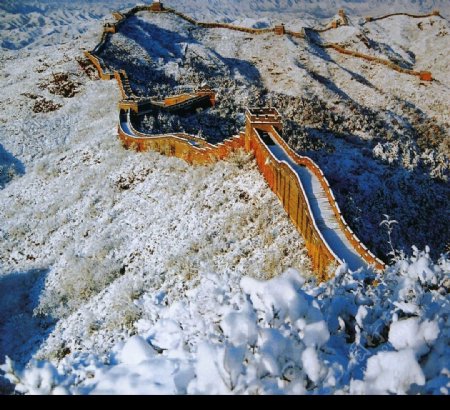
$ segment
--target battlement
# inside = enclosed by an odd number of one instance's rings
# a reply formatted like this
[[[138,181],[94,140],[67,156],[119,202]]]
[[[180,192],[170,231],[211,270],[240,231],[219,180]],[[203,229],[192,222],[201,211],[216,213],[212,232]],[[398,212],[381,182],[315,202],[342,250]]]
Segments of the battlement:
[[[246,111],[245,116],[246,120],[245,145],[246,150],[250,152],[251,142],[251,135],[253,134],[253,130],[256,129],[267,131],[274,129],[281,131],[282,129],[282,122],[280,113],[274,108],[267,107],[261,108],[252,108],[248,107]]]
[[[246,122],[245,131],[216,145],[210,144],[203,139],[187,134],[145,134],[136,130],[133,126],[132,120],[139,114],[144,114],[154,109],[175,113],[193,112],[197,107],[205,108],[215,105],[215,91],[207,87],[201,87],[195,91],[168,96],[162,101],[138,97],[133,92],[125,70],[110,72],[100,56],[96,56],[107,40],[117,30],[123,21],[141,11],[174,13],[192,24],[206,28],[222,28],[256,34],[288,35],[302,37],[302,33],[296,33],[285,29],[284,25],[263,29],[253,29],[222,23],[208,23],[198,22],[169,8],[165,9],[160,1],[155,1],[151,6],[137,6],[126,13],[114,13],[115,23],[105,23],[101,41],[92,53],[84,52],[97,69],[102,79],[116,78],[122,95],[118,131],[124,146],[142,151],[151,149],[166,155],[178,157],[192,164],[208,164],[227,157],[230,153],[241,147],[249,152],[253,152],[259,169],[271,188],[277,195],[290,218],[305,240],[306,249],[311,257],[313,270],[321,280],[327,279],[335,264],[340,261],[337,251],[322,234],[320,227],[316,222],[315,210],[310,207],[310,200],[315,201],[318,195],[305,191],[302,181],[302,173],[297,171],[303,166],[317,180],[322,192],[320,198],[326,198],[332,210],[338,226],[348,242],[347,246],[354,249],[364,263],[378,269],[384,269],[384,263],[378,259],[365,247],[348,226],[343,217],[329,184],[320,168],[310,158],[300,156],[288,146],[282,137],[283,124],[281,116],[277,109],[269,107],[259,108],[248,108],[245,113]],[[319,46],[326,49],[331,48],[343,54],[377,62],[397,71],[417,76],[423,81],[432,81],[432,73],[425,71],[419,72],[402,68],[389,61],[349,50],[332,43],[326,43]],[[338,18],[334,22],[336,27],[347,24],[345,13],[341,8]],[[409,16],[419,18],[427,16]]]
[[[181,94],[177,95],[169,96],[164,99],[164,106],[171,106],[185,102],[191,99],[195,98],[195,95],[185,93],[187,94]]]
[[[418,19],[425,18],[434,17],[432,16],[442,17],[440,14],[439,10],[435,9],[431,13],[427,14],[413,14],[402,12],[392,13],[378,17],[374,17],[368,16],[365,17],[365,23],[367,23],[385,19],[390,17],[397,16],[406,16],[412,18]]]
[[[246,111],[246,117],[248,121],[252,124],[274,124],[281,125],[281,116],[277,109],[273,108],[265,107],[263,108],[248,108]]]
[[[199,88],[195,94],[200,97],[204,96],[208,96],[210,100],[211,106],[215,106],[216,102],[216,92],[207,86],[206,86],[204,87]]]

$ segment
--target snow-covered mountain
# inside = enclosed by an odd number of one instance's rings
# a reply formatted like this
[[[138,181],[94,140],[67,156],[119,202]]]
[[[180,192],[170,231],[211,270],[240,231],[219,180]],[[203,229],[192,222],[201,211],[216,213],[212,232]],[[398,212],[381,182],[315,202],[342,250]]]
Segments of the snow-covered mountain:
[[[293,21],[300,19],[307,24],[314,25],[335,15],[339,7],[343,7],[347,13],[353,16],[380,15],[392,12],[427,13],[437,8],[445,16],[450,17],[450,3],[446,0],[378,0],[374,1],[356,0],[256,0],[249,1],[232,0],[167,0],[165,4],[187,13],[201,20],[220,20],[224,21],[241,20],[247,18],[270,18],[274,20]],[[50,45],[56,41],[63,41],[86,31],[89,22],[109,15],[112,10],[129,8],[137,3],[129,0],[79,0],[75,2],[67,0],[5,0],[0,5],[0,47],[8,49],[18,49],[36,41],[43,45]]]
[[[310,42],[282,37],[250,40],[240,35],[209,33],[196,38],[184,23],[164,17],[136,20],[137,32],[126,31],[115,36],[102,55],[111,64],[126,64],[132,78],[139,78],[143,62],[159,62],[152,68],[187,82],[207,76],[222,90],[217,113],[236,119],[248,95],[278,105],[285,118],[285,135],[292,147],[313,157],[323,169],[351,226],[373,248],[386,257],[391,245],[398,251],[384,275],[378,278],[339,267],[334,280],[318,286],[311,274],[303,242],[249,157],[240,153],[229,160],[206,167],[190,167],[179,159],[124,150],[117,139],[117,84],[100,80],[83,58],[82,49],[93,49],[112,10],[134,5],[133,1],[6,1],[0,4],[0,239],[0,364],[9,381],[0,375],[0,393],[11,393],[11,381],[19,392],[35,394],[88,393],[354,393],[419,393],[448,394],[450,264],[444,252],[449,238],[448,208],[449,52],[449,22],[439,18],[417,21],[401,16],[360,27],[358,16],[383,14],[392,11],[425,12],[435,8],[448,13],[448,1],[253,1],[166,0],[166,4],[201,19],[235,21],[241,24],[262,26],[285,20],[289,27],[325,25],[342,5],[351,16],[351,25],[324,33],[320,38],[421,70],[431,70],[436,80],[429,84],[366,62],[323,51]],[[177,67],[171,41],[187,44],[189,68]],[[398,220],[389,243],[384,227],[379,226],[385,212]],[[152,34],[165,33],[165,41],[157,51],[151,46]],[[210,67],[194,63],[199,55]],[[148,93],[149,83],[136,84]]]
[[[328,18],[334,15],[338,8],[344,8],[346,12],[352,15],[381,15],[393,12],[397,12],[420,13],[429,12],[434,9],[438,9],[448,16],[450,12],[450,5],[448,1],[444,0],[375,0],[371,1],[365,0],[243,0],[169,0],[166,4],[175,5],[178,9],[198,13],[206,13],[205,9],[212,15],[227,15],[233,17],[251,16],[269,13],[292,14],[299,16],[304,16],[309,15],[316,18]]]
[[[38,1],[30,0],[18,1],[8,0],[0,4],[0,47],[13,50],[19,49],[36,42],[40,45],[48,46],[72,40],[88,30],[89,24],[110,15],[111,11],[117,8],[134,6],[135,2],[128,1],[95,1],[85,0],[73,2],[69,1]]]

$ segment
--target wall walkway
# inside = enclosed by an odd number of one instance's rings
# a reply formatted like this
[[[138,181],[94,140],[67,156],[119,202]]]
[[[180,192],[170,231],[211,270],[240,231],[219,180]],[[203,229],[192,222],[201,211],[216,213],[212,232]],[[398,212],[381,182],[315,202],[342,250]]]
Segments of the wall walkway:
[[[245,131],[218,144],[210,144],[201,138],[181,133],[154,135],[141,133],[133,127],[132,116],[156,107],[174,112],[192,109],[199,103],[203,103],[207,98],[214,106],[215,94],[210,90],[201,90],[189,95],[171,96],[162,101],[154,101],[148,98],[138,97],[134,94],[125,71],[111,71],[95,53],[103,47],[108,35],[116,31],[108,24],[100,42],[94,51],[85,53],[98,70],[100,78],[107,80],[115,78],[121,91],[122,99],[119,105],[120,112],[119,117],[118,134],[124,146],[140,151],[153,150],[169,156],[175,156],[195,165],[209,164],[227,157],[232,152],[241,148],[254,153],[257,165],[271,189],[275,192],[293,223],[305,239],[306,247],[311,258],[313,270],[321,281],[328,279],[337,265],[345,261],[351,270],[366,269],[383,270],[386,266],[362,244],[344,220],[328,182],[320,168],[310,158],[299,155],[292,150],[281,137],[282,128],[280,114],[274,109],[248,109],[246,113],[246,126]],[[241,31],[241,27],[217,23],[200,23],[171,9],[166,9],[159,12],[170,12],[180,16],[191,23],[207,27],[218,27]],[[139,11],[149,10],[149,6],[138,6],[126,13],[114,13],[118,23]],[[268,33],[273,29],[244,29],[248,32]],[[287,35],[301,35],[287,31]]]

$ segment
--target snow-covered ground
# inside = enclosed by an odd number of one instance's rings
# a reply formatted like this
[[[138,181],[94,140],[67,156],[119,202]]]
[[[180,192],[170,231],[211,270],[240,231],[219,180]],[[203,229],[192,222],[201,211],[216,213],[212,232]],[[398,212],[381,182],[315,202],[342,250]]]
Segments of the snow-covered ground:
[[[10,380],[23,393],[370,393],[422,393],[449,394],[449,262],[445,257],[432,259],[427,251],[413,250],[411,257],[400,257],[382,278],[362,277],[340,266],[334,281],[317,286],[311,276],[303,242],[250,159],[241,153],[227,161],[207,167],[191,167],[179,160],[152,153],[139,154],[122,149],[116,137],[118,89],[114,82],[102,82],[85,74],[78,63],[82,47],[92,49],[98,41],[102,20],[109,10],[128,6],[122,2],[53,2],[33,1],[21,2],[7,1],[0,6],[0,83],[2,91],[0,102],[0,360],[7,378],[0,376],[0,392],[11,392]],[[373,81],[382,92],[369,91],[344,72],[337,73],[316,58],[315,50],[300,44],[309,67],[332,79],[353,99],[378,111],[396,86],[399,97],[410,99],[429,115],[442,115],[447,106],[445,57],[437,73],[441,83],[419,88],[414,79],[363,67],[362,62],[343,60],[341,65],[358,73],[374,72]],[[330,158],[344,170],[360,171],[365,158],[361,144],[350,147],[336,137],[343,154]],[[260,17],[240,11],[232,1],[221,3],[222,19],[248,18],[258,25],[269,19],[267,9]],[[295,83],[296,92],[328,99],[320,83],[303,76]],[[276,97],[291,86],[276,82],[265,64],[257,65],[265,85]],[[213,38],[206,39],[230,58],[240,53],[243,42],[236,36],[228,47]],[[278,37],[276,65],[283,70],[293,44]],[[193,13],[199,18],[220,19],[205,5]],[[412,228],[409,245],[422,233]],[[435,48],[426,43],[433,58],[439,57]],[[363,176],[370,183],[371,162]],[[366,206],[355,196],[355,206]],[[377,241],[386,241],[386,237],[376,234]],[[311,22],[321,16],[308,15]],[[346,155],[353,159],[338,163]],[[429,206],[421,200],[417,206]]]
[[[11,359],[2,367],[19,392],[33,394],[309,394],[447,394],[450,387],[449,360],[449,261],[441,260],[439,265],[434,265],[426,252],[417,251],[411,259],[401,261],[374,284],[372,278],[349,274],[344,266],[338,270],[336,278],[318,287],[306,282],[301,273],[292,269],[277,278],[262,282],[232,272],[200,275],[198,286],[187,291],[177,300],[171,302],[166,291],[145,290],[134,302],[135,309],[141,309],[142,315],[134,324],[134,334],[101,354],[95,346],[73,351],[68,345],[62,345],[58,355],[49,361],[32,360],[25,370],[16,369]],[[124,296],[125,291],[116,289],[115,301]],[[117,306],[108,304],[108,308],[117,314]],[[90,331],[96,333],[94,316]],[[87,337],[77,331],[72,336]]]
[[[78,39],[93,27],[91,23],[98,24],[99,20],[109,17],[111,10],[135,6],[135,2],[126,0],[94,1],[83,0],[74,2],[69,0],[4,0],[0,5],[0,47],[9,50],[17,50],[31,45],[51,47],[56,43],[71,43],[74,39]]]

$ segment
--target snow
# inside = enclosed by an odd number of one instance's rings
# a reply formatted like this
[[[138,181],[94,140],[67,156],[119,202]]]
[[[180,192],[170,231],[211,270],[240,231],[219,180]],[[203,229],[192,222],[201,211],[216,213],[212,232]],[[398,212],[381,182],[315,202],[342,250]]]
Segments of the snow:
[[[307,347],[312,347],[319,348],[325,344],[329,340],[330,336],[326,322],[322,320],[320,321],[308,324],[303,328],[303,341]]]
[[[409,288],[417,291],[416,299],[429,302],[421,307],[420,316],[397,320],[398,311],[392,299],[396,294],[393,284],[404,276],[398,267],[413,264],[415,260],[404,260],[396,267],[391,268],[378,286],[364,285],[367,281],[348,271],[325,284],[317,285],[303,279],[301,273],[290,270],[264,283],[248,277],[203,275],[198,285],[178,300],[167,304],[167,295],[148,291],[139,299],[145,314],[136,325],[138,334],[118,343],[104,355],[73,351],[61,360],[31,361],[23,371],[9,360],[1,367],[21,392],[34,394],[64,393],[81,394],[181,394],[304,393],[401,394],[416,392],[441,394],[450,381],[448,367],[448,317],[441,314],[448,310],[448,299],[441,291],[422,288],[418,280]],[[442,284],[447,276],[427,258],[427,264]],[[351,311],[356,319],[359,337],[352,342],[346,341],[352,333]],[[382,330],[379,326],[388,326],[388,340],[374,342]],[[333,327],[337,310],[346,327]]]
[[[118,358],[122,364],[131,365],[138,364],[155,356],[156,354],[155,352],[143,338],[137,335],[135,335],[128,339],[123,347]]]
[[[225,335],[231,343],[238,346],[243,345],[248,345],[252,346],[256,344],[258,335],[257,331],[256,316],[248,307],[246,310],[235,312],[234,311],[227,314],[221,322],[221,327]]]
[[[241,19],[245,18],[255,19],[255,14],[269,18],[277,22],[286,20],[286,15],[294,22],[299,19],[308,19],[316,22],[324,19],[329,21],[336,13],[338,8],[343,7],[347,12],[351,12],[359,16],[372,15],[383,15],[389,13],[393,10],[413,13],[428,12],[434,8],[438,8],[445,15],[449,16],[449,6],[447,0],[392,0],[387,3],[383,0],[362,1],[356,0],[340,0],[331,3],[320,0],[256,0],[243,2],[239,0],[211,1],[199,0],[169,0],[164,3],[169,4],[186,13],[192,12],[201,17],[208,19],[223,19],[227,17],[231,19]]]
[[[339,41],[345,47],[381,57],[417,70],[431,70],[437,81],[422,84],[417,77],[399,73],[380,65],[319,48],[311,41],[284,36],[260,35],[256,36],[220,29],[195,28],[173,15],[150,16],[140,12],[135,20],[111,39],[101,56],[113,67],[127,67],[134,88],[145,94],[164,96],[173,90],[166,84],[169,77],[176,85],[192,87],[205,80],[220,93],[220,104],[198,116],[165,118],[166,133],[173,129],[200,132],[213,141],[219,141],[242,128],[242,113],[246,105],[263,104],[276,106],[285,118],[283,136],[293,148],[312,157],[320,166],[329,180],[345,218],[362,242],[379,257],[387,257],[388,251],[380,225],[380,214],[389,214],[400,222],[401,228],[395,234],[399,249],[409,253],[413,242],[420,247],[430,245],[435,258],[446,249],[441,239],[448,236],[450,226],[442,222],[439,216],[447,213],[448,185],[440,183],[448,180],[449,160],[447,145],[450,115],[447,92],[450,62],[445,51],[448,47],[448,21],[437,17],[416,20],[401,15],[362,26],[352,19],[350,27],[342,27],[314,37],[316,41]],[[154,121],[142,121],[138,129],[151,130]],[[404,27],[400,34],[390,27]],[[203,14],[209,7],[191,12]],[[156,41],[163,31],[165,41]],[[363,35],[373,42],[367,46]],[[353,259],[354,255],[346,253],[345,258]],[[235,14],[234,10],[227,10],[227,15]]]
[[[353,393],[356,394],[387,394],[391,393],[402,394],[406,394],[409,388],[412,384],[423,385],[425,382],[425,378],[417,361],[414,354],[411,350],[404,350],[400,352],[381,352],[370,358],[368,361],[364,379],[364,384],[365,390],[357,390],[362,385],[356,382]]]
[[[427,260],[425,256],[423,256],[418,258],[414,263],[409,266],[407,272],[410,277],[415,279],[419,278],[422,283],[434,284],[436,283],[436,279],[433,272],[427,265]],[[418,253],[418,250],[415,246],[413,249],[416,254]],[[429,248],[427,248],[425,252],[429,253]]]
[[[135,395],[150,394],[158,395],[165,394],[173,394],[178,391],[173,376],[176,370],[176,363],[158,358],[154,359],[141,362],[130,366],[118,365],[110,369],[103,369],[98,372],[92,382],[94,383],[98,380],[91,394],[99,394],[103,395],[118,394],[126,395],[131,394]]]
[[[74,37],[78,38],[90,30],[93,23],[98,24],[99,20],[104,19],[113,9],[131,7],[135,5],[134,1],[113,0],[107,1],[78,1],[76,4],[67,0],[56,1],[48,0],[37,1],[33,0],[23,0],[19,2],[3,2],[0,6],[0,29],[2,33],[0,47],[9,50],[16,50],[26,47],[50,47],[55,44],[70,43]]]
[[[318,383],[320,379],[321,370],[321,366],[315,349],[311,347],[307,347],[302,353],[302,363],[307,375],[313,383]]]
[[[241,280],[241,286],[244,292],[248,294],[253,305],[258,309],[268,312],[267,321],[285,320],[287,317],[292,323],[301,317],[314,316],[314,312],[311,312],[306,300],[298,296],[298,290],[303,282],[295,270],[290,270],[285,273],[284,277],[274,278],[270,282],[264,281],[260,281],[246,277]]]
[[[406,349],[410,349],[418,354],[424,354],[429,350],[428,345],[433,343],[439,335],[439,327],[437,322],[425,321],[421,324],[419,318],[413,318],[408,319],[395,322],[392,324],[389,333],[389,341],[397,350]]]
[[[25,1],[0,5],[2,100],[0,104],[0,364],[0,392],[34,394],[347,394],[352,393],[447,394],[450,387],[449,310],[450,260],[424,245],[428,236],[444,242],[445,218],[438,212],[446,198],[445,182],[420,179],[397,162],[394,154],[402,155],[402,142],[381,140],[379,152],[391,162],[387,168],[371,158],[371,138],[384,129],[366,131],[358,110],[352,111],[349,100],[408,126],[410,118],[403,114],[402,101],[409,103],[444,127],[448,108],[448,59],[445,52],[447,22],[434,19],[420,30],[406,18],[393,19],[406,29],[397,31],[391,19],[366,26],[377,42],[389,44],[407,63],[412,58],[402,47],[414,51],[419,69],[430,67],[440,82],[420,87],[415,79],[333,55],[333,62],[308,43],[282,38],[245,40],[246,35],[205,36],[195,50],[215,62],[211,50],[219,51],[230,61],[249,55],[252,59],[272,47],[270,62],[251,60],[276,104],[277,92],[303,97],[306,104],[299,108],[292,99],[284,109],[288,117],[307,112],[316,97],[329,103],[303,123],[311,130],[308,141],[317,137],[333,144],[334,152],[321,151],[320,165],[331,182],[349,190],[338,201],[359,216],[352,221],[366,230],[377,245],[387,240],[371,226],[378,226],[382,207],[378,202],[384,191],[401,209],[399,221],[404,244],[421,243],[419,247],[400,253],[381,277],[351,271],[351,265],[340,265],[330,283],[317,284],[311,274],[304,244],[252,162],[243,154],[208,167],[191,167],[181,161],[156,154],[125,151],[117,140],[117,84],[98,81],[84,74],[75,59],[82,56],[81,47],[92,49],[112,8],[128,7],[122,2],[57,3]],[[303,11],[286,16],[287,2],[276,12],[271,1],[262,2],[260,15],[251,9],[253,3],[227,1],[201,7],[187,1],[167,2],[205,20],[241,20],[256,27],[286,20],[289,28],[320,24],[335,13],[319,8],[313,15],[308,2]],[[362,128],[351,132],[358,144],[345,141],[350,136],[319,134],[330,118],[318,121],[321,114],[351,119]],[[80,86],[73,99],[54,94],[41,85],[52,78],[52,72],[64,72]],[[34,99],[22,93],[42,96],[62,106],[55,112],[33,112]],[[326,33],[341,41],[353,41],[359,30],[340,29]],[[367,209],[371,205],[375,220],[361,218],[358,208]],[[179,74],[176,64],[169,58],[167,74]],[[157,22],[171,30],[174,23],[161,17]],[[231,65],[242,81],[250,74]],[[355,73],[366,79],[373,87],[363,85]],[[354,11],[368,6],[363,3],[353,3]],[[426,9],[431,3],[422,2],[413,7]],[[427,153],[433,162],[438,154]],[[352,190],[356,183],[362,192]]]
[[[206,342],[204,342],[198,346],[198,360],[195,369],[195,373],[198,375],[193,384],[189,387],[188,392],[190,394],[201,394],[207,392],[213,395],[229,393],[229,390],[223,379],[224,370],[220,363],[224,363],[224,351],[221,349]]]

